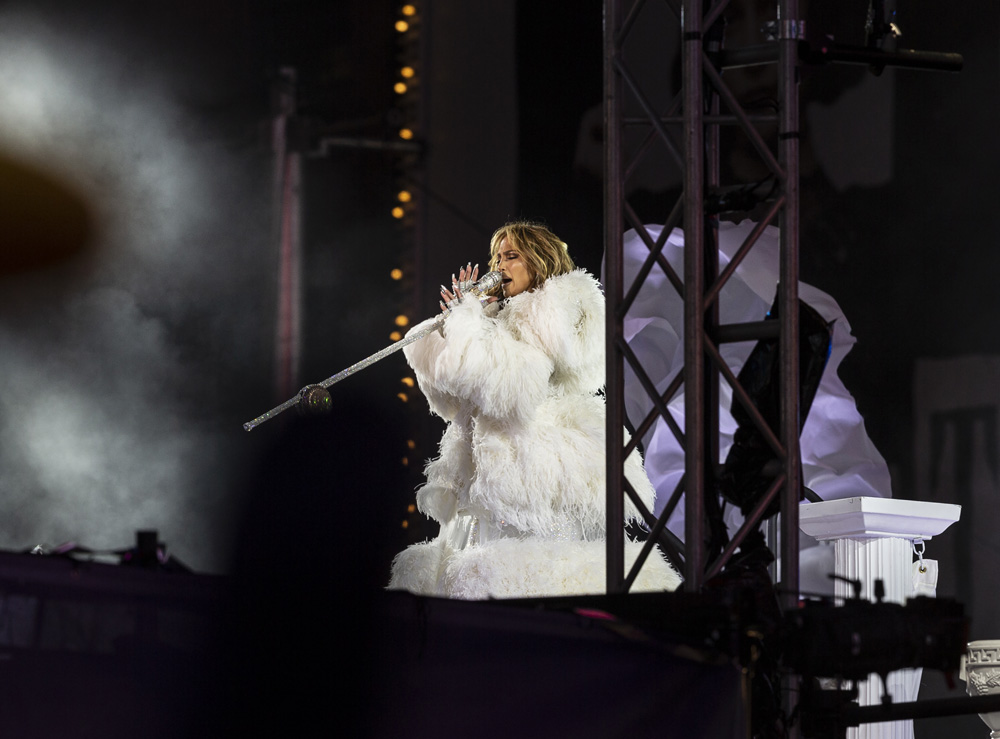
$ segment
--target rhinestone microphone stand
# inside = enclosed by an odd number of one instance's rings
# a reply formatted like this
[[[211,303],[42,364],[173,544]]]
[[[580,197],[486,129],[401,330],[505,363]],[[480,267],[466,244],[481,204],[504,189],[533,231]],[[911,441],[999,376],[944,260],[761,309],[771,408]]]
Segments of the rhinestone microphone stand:
[[[332,402],[327,389],[334,384],[366,368],[387,356],[423,338],[443,325],[448,314],[442,313],[429,325],[401,339],[319,383],[305,386],[298,394],[254,419],[242,425],[247,432],[294,406],[301,406],[313,411],[327,411]],[[488,300],[490,292],[501,284],[501,273],[493,271],[488,273],[474,283],[469,292],[483,304]]]

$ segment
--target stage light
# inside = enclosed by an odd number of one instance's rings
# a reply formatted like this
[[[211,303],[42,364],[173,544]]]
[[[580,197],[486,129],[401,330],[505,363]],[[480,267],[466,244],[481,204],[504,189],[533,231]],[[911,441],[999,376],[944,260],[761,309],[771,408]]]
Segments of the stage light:
[[[401,381],[405,386],[412,388],[415,384],[413,377],[402,377]]]
[[[407,87],[405,83],[401,82],[397,82],[394,86],[394,91],[398,94],[402,95],[407,91]]]
[[[404,214],[404,211],[402,207],[397,206],[392,209],[391,213],[394,218],[399,219],[403,218]]]
[[[409,399],[407,394],[402,392],[401,392],[397,394],[397,396],[403,403],[408,402]],[[404,464],[406,463],[405,461]]]
[[[400,138],[407,140],[411,140],[413,137],[413,133],[411,129],[407,128],[402,128],[404,129],[400,129],[399,134]]]
[[[402,334],[398,331],[394,331],[390,333],[389,337],[393,342],[401,340],[403,338]]]
[[[412,201],[412,196],[410,192],[406,190],[403,190],[398,193],[397,197],[400,202],[406,203]]]
[[[416,74],[413,68],[409,66],[404,66],[400,71],[400,75],[404,78],[408,79],[413,77]]]
[[[404,20],[400,20],[395,23],[395,29],[401,33],[405,33],[409,28],[409,24]]]
[[[400,327],[404,327],[409,325],[409,318],[405,315],[400,313],[395,319],[395,324]]]
[[[403,275],[402,269],[397,268],[391,269],[390,275],[391,279],[399,281],[398,280],[402,279]]]
[[[407,4],[402,7],[402,13],[407,16],[412,16],[416,14],[416,7],[411,4]]]

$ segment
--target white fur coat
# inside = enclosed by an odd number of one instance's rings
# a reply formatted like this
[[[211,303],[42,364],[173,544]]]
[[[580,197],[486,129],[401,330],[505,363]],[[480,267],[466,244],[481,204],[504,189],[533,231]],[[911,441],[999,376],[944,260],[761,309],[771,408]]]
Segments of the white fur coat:
[[[395,557],[390,586],[423,594],[463,598],[511,597],[603,592],[605,587],[605,405],[598,392],[604,385],[604,299],[596,279],[579,270],[547,280],[539,289],[512,297],[499,312],[495,303],[484,310],[476,300],[464,301],[446,320],[444,328],[403,349],[432,410],[449,423],[440,444],[440,456],[426,465],[427,482],[417,492],[418,509],[442,525],[437,539],[411,546]],[[654,552],[636,583],[635,590],[674,589],[680,576]],[[636,452],[626,462],[626,477],[651,511],[655,494]],[[628,542],[625,560],[631,564],[641,545]],[[637,518],[636,509],[627,503],[627,518]]]

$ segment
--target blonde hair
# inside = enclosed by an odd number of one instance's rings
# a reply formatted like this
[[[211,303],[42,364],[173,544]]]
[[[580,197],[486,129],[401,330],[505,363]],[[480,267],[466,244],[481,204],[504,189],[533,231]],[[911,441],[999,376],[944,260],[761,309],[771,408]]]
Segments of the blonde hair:
[[[551,277],[567,273],[575,269],[575,265],[569,256],[567,245],[551,232],[546,226],[528,221],[518,221],[505,224],[495,231],[490,242],[490,259],[489,268],[493,270],[497,269],[502,244],[506,238],[506,248],[516,250],[531,272],[533,279],[530,289],[534,289]]]

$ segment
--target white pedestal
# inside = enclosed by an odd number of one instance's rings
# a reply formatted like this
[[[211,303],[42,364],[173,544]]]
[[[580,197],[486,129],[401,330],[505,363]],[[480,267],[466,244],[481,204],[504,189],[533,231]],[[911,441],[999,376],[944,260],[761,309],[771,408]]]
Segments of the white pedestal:
[[[819,540],[832,540],[834,544],[836,575],[860,581],[862,585],[860,597],[873,601],[875,580],[882,579],[885,590],[884,601],[902,603],[913,594],[913,542],[931,539],[960,518],[961,507],[957,505],[870,497],[858,497],[800,505],[799,524],[803,532]],[[848,739],[913,739],[913,723],[909,720],[865,725],[848,730]],[[888,674],[887,686],[894,703],[916,701],[921,670],[903,670]],[[859,683],[859,702],[862,706],[879,704],[883,693],[880,679],[876,676]],[[849,584],[838,580],[835,585],[835,596],[839,599],[854,597]]]

